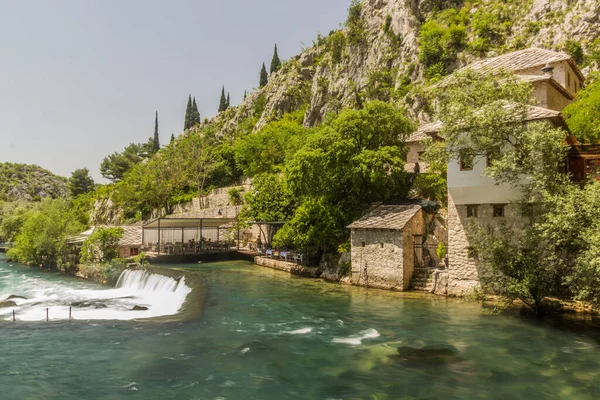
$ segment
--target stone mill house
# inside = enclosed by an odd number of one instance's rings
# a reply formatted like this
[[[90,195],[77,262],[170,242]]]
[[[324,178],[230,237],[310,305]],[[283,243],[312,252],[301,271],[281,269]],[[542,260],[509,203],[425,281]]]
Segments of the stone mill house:
[[[470,219],[477,218],[479,222],[489,226],[503,222],[517,228],[523,219],[515,202],[520,198],[520,192],[512,187],[504,184],[499,184],[484,174],[487,164],[486,156],[477,156],[462,160],[450,160],[447,169],[448,199],[447,238],[440,239],[447,244],[448,265],[435,273],[436,281],[433,289],[437,294],[460,295],[468,293],[479,285],[480,266],[472,250],[466,229]],[[417,205],[413,204],[382,205],[349,226],[351,230],[352,284],[399,290],[409,288],[419,256],[419,245],[427,235],[426,213]],[[584,75],[570,56],[564,53],[534,48],[529,48],[474,63],[464,68],[502,69],[510,71],[523,80],[532,83],[532,94],[537,103],[528,112],[527,121],[543,121],[550,127],[559,127],[565,130],[565,140],[573,146],[566,168],[573,176],[582,175],[585,171],[588,176],[600,175],[600,157],[600,149],[576,145],[560,112],[574,100],[576,94],[584,85]],[[441,123],[434,122],[422,125],[407,139],[408,149],[406,171],[419,174],[427,171],[427,165],[420,159],[424,149],[422,142],[427,138],[442,140],[438,134],[442,127]]]

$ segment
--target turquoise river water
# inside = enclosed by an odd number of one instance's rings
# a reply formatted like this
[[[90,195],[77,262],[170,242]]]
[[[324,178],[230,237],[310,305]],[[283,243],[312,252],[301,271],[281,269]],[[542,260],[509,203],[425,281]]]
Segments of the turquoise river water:
[[[151,290],[123,284],[116,290],[9,263],[0,254],[0,301],[13,293],[30,299],[17,302],[17,319],[21,313],[32,321],[0,321],[0,399],[415,399],[571,399],[600,399],[600,337],[592,331],[578,332],[557,327],[546,322],[517,317],[482,316],[477,304],[442,298],[361,289],[294,277],[244,262],[180,265],[205,283],[207,293],[202,311],[183,321],[156,322],[125,320],[130,306],[137,301],[170,315],[178,298],[187,294],[182,282],[153,284]],[[60,316],[72,303],[74,321],[63,320]],[[45,307],[51,307],[51,322],[43,322]],[[150,290],[160,299],[164,296],[166,306],[146,293]],[[12,311],[0,315],[1,320],[11,319]],[[103,320],[113,314],[119,319]],[[168,291],[178,295],[164,295]]]

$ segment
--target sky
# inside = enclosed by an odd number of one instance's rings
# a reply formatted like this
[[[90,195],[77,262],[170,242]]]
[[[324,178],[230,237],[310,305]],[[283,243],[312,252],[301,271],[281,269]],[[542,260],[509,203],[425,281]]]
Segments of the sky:
[[[76,169],[87,167],[97,182],[103,182],[98,168],[105,155],[121,150],[132,142],[144,142],[153,135],[155,111],[159,112],[159,131],[162,144],[168,142],[172,133],[178,135],[182,131],[188,95],[195,96],[202,119],[216,114],[222,84],[231,95],[232,106],[241,102],[245,90],[250,91],[257,86],[262,61],[269,67],[275,42],[282,60],[288,59],[310,45],[319,32],[325,34],[338,27],[345,19],[350,0],[65,0],[0,0],[0,162],[14,162],[40,165],[59,175],[68,176]]]

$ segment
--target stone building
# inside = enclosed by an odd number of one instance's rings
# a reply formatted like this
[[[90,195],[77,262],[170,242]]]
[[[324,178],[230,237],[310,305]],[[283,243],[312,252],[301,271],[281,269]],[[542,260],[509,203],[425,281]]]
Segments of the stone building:
[[[479,285],[479,278],[482,271],[469,242],[467,231],[469,220],[476,219],[480,224],[491,226],[503,222],[518,229],[524,218],[515,202],[520,198],[521,193],[513,187],[505,184],[500,184],[485,175],[488,160],[483,156],[476,156],[466,160],[451,160],[447,166],[448,192],[448,255],[447,286],[439,290],[450,295],[463,295]],[[532,48],[477,62],[465,68],[484,68],[509,70],[522,79],[531,82],[533,86],[532,94],[538,105],[531,107],[527,116],[527,121],[542,121],[553,127],[565,128],[565,138],[568,138],[568,128],[560,112],[564,107],[572,102],[576,93],[583,86],[583,75],[573,60],[567,54]],[[422,151],[422,140],[427,137],[440,140],[438,134],[442,127],[438,122],[423,126],[408,139],[409,150],[407,162],[416,162],[415,155]]]
[[[351,276],[353,285],[363,285],[369,287],[402,291],[408,289],[413,275],[415,264],[415,240],[419,240],[425,233],[425,222],[422,208],[419,204],[411,203],[392,205],[382,205],[347,227],[351,230],[351,253],[352,267]]]

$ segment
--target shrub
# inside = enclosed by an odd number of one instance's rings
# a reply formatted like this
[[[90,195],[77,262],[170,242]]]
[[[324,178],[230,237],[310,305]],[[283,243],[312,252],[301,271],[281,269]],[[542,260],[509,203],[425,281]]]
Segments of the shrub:
[[[229,203],[234,206],[241,205],[243,204],[243,198],[242,194],[243,190],[242,188],[233,188],[228,191],[229,201]]]
[[[345,46],[346,38],[345,34],[341,31],[335,31],[329,38],[327,44],[327,50],[331,53],[332,57],[332,61],[334,65],[339,63],[342,60],[343,50]]]
[[[106,263],[115,259],[118,257],[118,245],[120,240],[124,233],[123,228],[119,227],[113,228],[99,228],[84,241],[80,254],[81,260],[83,264],[100,263]]]
[[[571,39],[570,39],[566,41],[565,47],[568,53],[578,65],[581,65],[584,61],[584,56],[583,49],[580,42],[575,41]]]

